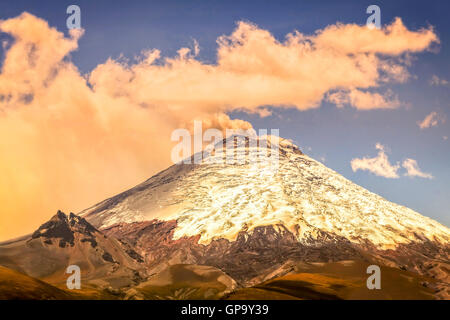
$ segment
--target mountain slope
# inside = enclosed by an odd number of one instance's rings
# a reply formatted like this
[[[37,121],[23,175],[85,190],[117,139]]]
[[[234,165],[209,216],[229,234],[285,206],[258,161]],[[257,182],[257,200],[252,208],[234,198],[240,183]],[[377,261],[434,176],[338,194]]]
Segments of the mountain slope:
[[[69,275],[64,273],[69,265],[77,265],[81,268],[82,285],[90,284],[100,287],[119,287],[136,283],[141,277],[139,271],[143,270],[142,263],[142,258],[129,246],[111,237],[106,236],[91,225],[86,220],[71,213],[69,217],[59,210],[58,213],[31,235],[12,241],[0,244],[0,265],[10,268],[53,284],[65,284]]]
[[[317,299],[338,300],[343,299],[347,300],[358,299],[390,299],[426,300],[433,299],[433,291],[429,287],[430,283],[434,282],[433,279],[425,278],[409,272],[393,268],[381,267],[381,290],[369,290],[366,286],[366,269],[368,264],[363,261],[347,260],[333,263],[290,263],[290,270],[282,276],[270,279],[250,288],[242,288],[231,294],[226,298],[236,300],[263,299]]]
[[[171,265],[171,266],[142,283],[128,291],[126,298],[131,299],[183,300],[214,299],[220,298],[236,288],[236,284],[234,280],[224,273],[216,268],[203,265]]]
[[[128,243],[144,256],[151,272],[158,272],[172,264],[207,264],[223,270],[242,285],[256,284],[261,277],[275,271],[288,260],[325,262],[356,259],[404,269],[435,277],[442,281],[439,292],[448,289],[450,264],[450,229],[405,207],[392,203],[352,182],[301,152],[298,147],[283,138],[277,143],[274,138],[243,139],[239,137],[232,137],[215,146],[204,158],[202,164],[176,164],[128,191],[106,200],[80,213],[85,218],[104,232]],[[232,150],[225,148],[231,139]],[[234,155],[234,161],[222,162]],[[268,157],[274,151],[279,157]],[[250,152],[257,155],[256,159],[249,156]]]
[[[258,226],[282,224],[293,233],[300,242],[306,243],[317,236],[318,231],[329,232],[345,238],[354,243],[363,243],[367,241],[383,249],[394,248],[399,244],[426,240],[448,244],[450,237],[450,229],[405,207],[390,202],[353,183],[324,165],[301,153],[297,147],[283,139],[279,144],[279,159],[273,167],[264,160],[250,161],[245,157],[249,147],[242,146],[232,151],[237,154],[236,164],[213,163],[220,155],[211,155],[200,165],[176,164],[132,189],[102,202],[80,214],[98,228],[105,228],[120,222],[136,222],[157,219],[163,221],[177,220],[177,227],[174,234],[175,239],[200,235],[199,243],[208,244],[214,239],[223,238],[234,241],[242,230],[250,232]],[[262,146],[258,152],[265,152]]]
[[[55,300],[53,299],[59,300],[74,299],[77,297],[65,291],[50,285],[42,281],[33,278],[10,269],[0,266],[0,300],[13,300],[17,299],[30,300],[38,299]]]

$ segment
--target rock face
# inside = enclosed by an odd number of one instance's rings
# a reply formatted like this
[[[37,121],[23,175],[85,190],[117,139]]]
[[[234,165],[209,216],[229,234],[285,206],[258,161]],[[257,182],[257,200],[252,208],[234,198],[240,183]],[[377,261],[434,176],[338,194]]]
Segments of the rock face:
[[[121,286],[136,283],[143,277],[142,257],[138,254],[128,245],[105,235],[90,224],[84,219],[72,213],[68,216],[59,210],[58,213],[31,235],[15,241],[0,244],[0,264],[7,267],[37,278],[47,280],[53,283],[64,283],[68,276],[65,272],[69,265],[75,265],[80,266],[83,282],[96,281],[98,286]]]
[[[163,222],[155,220],[141,223],[119,224],[103,230],[108,235],[121,239],[134,247],[144,256],[149,269],[149,273],[156,273],[171,265],[178,264],[196,264],[213,266],[223,271],[229,275],[243,286],[247,286],[255,283],[254,278],[270,273],[289,260],[327,262],[354,259],[364,259],[363,255],[345,239],[338,239],[327,234],[323,233],[316,242],[306,245],[298,241],[294,235],[282,225],[259,226],[249,233],[242,231],[234,242],[224,239],[214,240],[207,245],[198,243],[199,237],[187,237],[174,240],[173,235],[176,228],[176,221]]]
[[[34,239],[42,238],[46,244],[52,244],[55,238],[59,240],[59,245],[62,249],[68,246],[74,247],[75,233],[83,235],[82,242],[90,242],[94,249],[97,245],[95,238],[96,234],[99,234],[99,231],[89,224],[86,220],[71,213],[67,217],[62,211],[58,211],[56,215],[47,222],[42,225],[32,234],[31,238]]]

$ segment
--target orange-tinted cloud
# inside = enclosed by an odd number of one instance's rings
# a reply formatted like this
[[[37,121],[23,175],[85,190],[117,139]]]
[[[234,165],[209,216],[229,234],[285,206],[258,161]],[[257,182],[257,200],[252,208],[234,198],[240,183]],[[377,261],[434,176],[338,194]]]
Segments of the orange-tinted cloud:
[[[85,77],[81,75],[70,59],[70,53],[78,48],[77,40],[83,32],[73,30],[68,38],[37,17],[26,13],[0,22],[0,31],[9,33],[15,40],[6,46],[5,58],[0,76],[0,155],[0,240],[30,231],[59,209],[76,212],[134,184],[170,164],[171,131],[180,127],[191,127],[195,119],[203,120],[204,127],[229,128],[250,128],[250,124],[239,119],[231,120],[227,113],[236,109],[267,116],[271,112],[263,106],[304,110],[317,107],[330,92],[354,92],[349,102],[359,108],[368,109],[388,107],[385,96],[369,95],[366,90],[373,89],[392,81],[404,82],[408,77],[404,55],[425,50],[438,39],[432,29],[408,31],[399,18],[382,30],[370,30],[365,26],[336,24],[308,36],[297,32],[288,35],[284,41],[278,41],[269,32],[249,23],[239,22],[233,34],[218,38],[217,63],[207,64],[197,60],[198,44],[191,50],[182,47],[176,57],[162,59],[159,50],[146,50],[135,64],[111,59],[99,65]]]
[[[359,170],[365,170],[371,172],[376,175],[387,178],[399,178],[398,170],[400,169],[400,165],[398,162],[394,165],[391,164],[385,151],[385,147],[377,142],[376,147],[379,151],[377,156],[372,158],[365,157],[352,159],[351,164],[352,170],[355,172]],[[418,165],[417,161],[411,158],[407,158],[402,162],[402,166],[406,171],[405,176],[414,177],[418,177],[430,179],[433,179],[433,176],[429,173],[422,172]]]
[[[428,129],[426,128],[434,127],[439,125],[439,123],[444,123],[446,118],[436,112],[434,112],[434,111],[429,114],[421,121],[418,122],[418,124],[421,130]]]
[[[397,107],[401,104],[396,97],[392,97],[393,93],[389,91],[383,95],[378,93],[374,93],[366,92],[360,90],[354,89],[346,91],[342,91],[331,93],[328,97],[328,101],[329,101],[335,104],[339,107],[343,107],[345,105],[350,105],[360,110],[385,109],[392,109]]]

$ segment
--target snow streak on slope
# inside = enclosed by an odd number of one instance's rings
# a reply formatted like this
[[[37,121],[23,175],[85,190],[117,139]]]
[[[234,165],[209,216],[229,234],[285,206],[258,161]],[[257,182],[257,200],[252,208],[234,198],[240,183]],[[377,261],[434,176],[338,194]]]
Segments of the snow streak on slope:
[[[353,183],[329,168],[300,152],[297,146],[281,139],[278,162],[268,163],[268,157],[261,157],[256,161],[249,161],[248,156],[249,147],[241,146],[234,150],[238,161],[233,164],[224,164],[216,159],[224,155],[218,152],[211,155],[201,165],[178,164],[171,167],[132,189],[100,203],[80,213],[97,227],[102,228],[121,222],[130,222],[152,220],[177,220],[177,228],[174,235],[176,239],[186,236],[201,235],[200,243],[206,244],[217,238],[236,239],[238,232],[243,231],[251,232],[255,227],[265,225],[283,225],[297,236],[299,241],[307,243],[310,238],[314,239],[320,230],[336,234],[356,243],[368,241],[382,248],[394,248],[396,244],[430,240],[447,244],[450,239],[450,229],[405,207],[390,202]],[[257,152],[266,154],[266,148],[258,148]]]

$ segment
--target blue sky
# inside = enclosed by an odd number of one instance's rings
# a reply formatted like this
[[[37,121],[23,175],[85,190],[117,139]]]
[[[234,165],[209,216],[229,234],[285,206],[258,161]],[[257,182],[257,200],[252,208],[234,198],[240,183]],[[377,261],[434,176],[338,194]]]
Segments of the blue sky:
[[[360,185],[394,202],[407,206],[450,226],[450,140],[444,140],[443,136],[450,136],[450,120],[422,131],[416,123],[433,111],[450,118],[450,86],[432,86],[428,83],[433,75],[450,81],[450,1],[291,1],[49,1],[17,1],[0,3],[0,17],[4,19],[14,17],[25,11],[44,19],[59,30],[66,32],[66,7],[72,3],[80,6],[85,33],[79,42],[79,49],[72,54],[72,60],[82,73],[87,73],[110,57],[118,58],[120,54],[130,58],[140,53],[142,49],[156,48],[161,50],[163,56],[173,56],[180,47],[192,47],[194,39],[198,41],[201,49],[198,59],[210,63],[215,63],[218,36],[231,33],[239,20],[249,21],[270,32],[281,41],[286,34],[295,30],[308,34],[337,22],[364,24],[368,16],[365,12],[368,5],[377,4],[381,9],[382,24],[391,23],[395,17],[400,16],[408,28],[414,30],[432,25],[441,40],[437,50],[416,54],[409,70],[414,77],[405,83],[384,86],[393,91],[407,105],[394,110],[376,110],[362,111],[349,107],[340,108],[325,102],[319,108],[306,111],[275,109],[272,115],[265,118],[240,112],[233,112],[229,116],[250,121],[255,128],[280,128],[280,136],[294,140],[305,152],[318,160],[324,158],[325,164]],[[400,162],[407,158],[415,159],[423,171],[431,173],[435,179],[412,178],[403,176],[397,179],[389,179],[364,171],[353,172],[350,163],[354,157],[377,156],[376,142],[386,146],[390,163]]]

